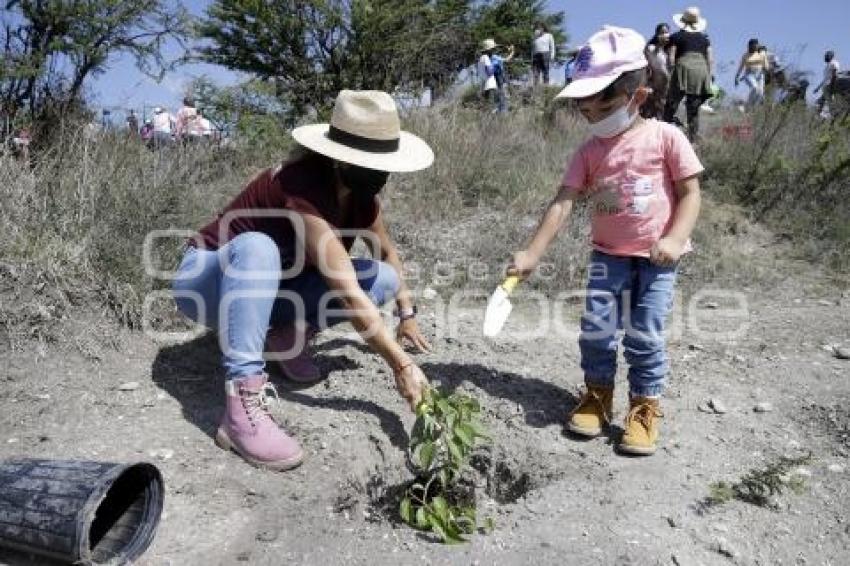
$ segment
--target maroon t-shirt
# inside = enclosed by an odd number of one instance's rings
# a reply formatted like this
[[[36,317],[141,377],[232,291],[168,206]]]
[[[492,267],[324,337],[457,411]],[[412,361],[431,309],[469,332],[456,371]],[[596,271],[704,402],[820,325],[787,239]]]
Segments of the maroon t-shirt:
[[[284,266],[294,258],[294,249],[298,242],[290,219],[286,217],[267,217],[262,215],[282,210],[320,217],[336,229],[351,230],[362,230],[370,227],[377,217],[380,206],[376,198],[361,200],[355,198],[350,201],[348,213],[344,215],[337,200],[332,161],[319,155],[310,155],[302,159],[278,168],[264,170],[256,176],[214,220],[202,228],[190,244],[205,249],[216,250],[241,233],[254,231],[263,233],[272,238],[279,248]],[[341,239],[346,249],[350,249],[356,237],[347,235]]]

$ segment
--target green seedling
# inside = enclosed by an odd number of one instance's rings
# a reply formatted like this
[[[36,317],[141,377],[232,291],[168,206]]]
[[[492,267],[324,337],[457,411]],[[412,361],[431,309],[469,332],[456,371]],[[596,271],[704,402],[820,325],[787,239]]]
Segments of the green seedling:
[[[404,492],[399,509],[402,520],[415,528],[436,533],[445,543],[458,543],[466,541],[465,536],[473,533],[478,525],[474,492],[464,481],[464,474],[470,471],[470,459],[477,444],[483,439],[489,439],[479,422],[480,405],[474,398],[458,393],[448,394],[432,388],[427,390],[416,410],[417,417],[410,438],[408,453],[409,463],[417,477]]]

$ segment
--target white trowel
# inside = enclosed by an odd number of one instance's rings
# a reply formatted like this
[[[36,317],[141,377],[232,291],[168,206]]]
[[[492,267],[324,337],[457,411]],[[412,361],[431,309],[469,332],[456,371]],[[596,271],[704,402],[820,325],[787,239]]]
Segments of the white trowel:
[[[520,281],[519,276],[508,276],[493,293],[488,302],[483,325],[483,334],[487,337],[491,338],[496,336],[502,329],[510,314],[512,309],[512,305],[510,301],[510,296]]]

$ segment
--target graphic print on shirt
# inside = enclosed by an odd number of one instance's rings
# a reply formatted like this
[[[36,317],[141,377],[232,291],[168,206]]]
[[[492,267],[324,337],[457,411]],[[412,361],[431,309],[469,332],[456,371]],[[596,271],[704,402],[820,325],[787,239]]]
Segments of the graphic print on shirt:
[[[625,213],[629,214],[644,215],[648,213],[653,202],[658,199],[653,181],[651,177],[629,174],[622,183],[618,184],[612,180],[602,180],[592,187],[588,194],[593,212],[598,214],[609,215]]]

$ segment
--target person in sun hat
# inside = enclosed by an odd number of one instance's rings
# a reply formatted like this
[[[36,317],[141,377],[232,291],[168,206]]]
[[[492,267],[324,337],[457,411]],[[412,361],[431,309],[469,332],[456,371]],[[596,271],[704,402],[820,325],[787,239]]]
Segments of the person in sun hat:
[[[673,122],[681,100],[685,99],[689,138],[693,141],[697,139],[699,128],[699,110],[705,101],[711,98],[714,69],[713,52],[709,38],[706,34],[707,22],[697,7],[689,7],[684,12],[673,15],[674,23],[681,29],[670,37],[669,60],[671,71],[669,90],[664,112],[664,121]]]
[[[423,352],[431,347],[417,325],[415,305],[403,279],[404,266],[389,236],[378,196],[391,174],[417,171],[431,166],[434,155],[427,142],[401,129],[398,111],[391,95],[380,91],[343,91],[337,95],[330,122],[301,126],[291,132],[298,148],[282,164],[262,171],[250,181],[224,210],[190,239],[172,285],[177,307],[189,318],[218,331],[226,378],[226,409],[215,438],[220,447],[234,450],[253,465],[282,470],[300,464],[304,455],[298,441],[282,430],[268,413],[269,396],[273,391],[264,368],[264,343],[268,343],[268,356],[277,361],[284,376],[299,383],[313,383],[323,378],[309,354],[309,341],[321,329],[348,319],[371,349],[386,360],[400,393],[413,409],[420,399],[428,380],[402,345],[406,339]],[[388,331],[376,306],[395,299],[399,323],[395,337]],[[351,258],[349,251],[357,237],[365,238],[373,258]]]
[[[681,258],[691,249],[690,236],[700,209],[699,174],[704,170],[683,132],[668,123],[640,117],[639,110],[648,97],[645,39],[632,29],[608,26],[591,36],[577,55],[573,79],[557,96],[575,100],[580,113],[587,119],[590,137],[573,156],[553,198],[525,249],[514,254],[508,273],[525,278],[535,270],[547,248],[565,224],[576,200],[587,200],[591,211],[592,252],[588,272],[587,291],[579,343],[587,390],[567,420],[567,431],[588,438],[599,435],[612,420],[619,331],[623,331],[622,345],[628,365],[629,406],[618,450],[628,454],[646,455],[654,453],[659,435],[660,399],[669,373],[664,334],[666,319],[673,302],[676,273]]]
[[[488,38],[481,41],[480,56],[477,65],[477,71],[481,87],[481,92],[484,98],[495,106],[495,112],[500,109],[499,85],[496,75],[498,69],[494,63],[495,56],[498,45],[492,38]]]

